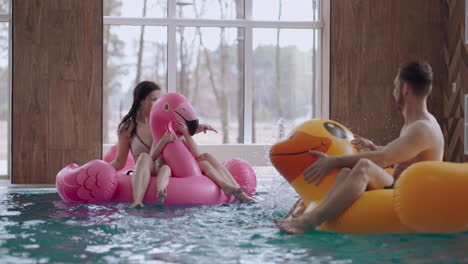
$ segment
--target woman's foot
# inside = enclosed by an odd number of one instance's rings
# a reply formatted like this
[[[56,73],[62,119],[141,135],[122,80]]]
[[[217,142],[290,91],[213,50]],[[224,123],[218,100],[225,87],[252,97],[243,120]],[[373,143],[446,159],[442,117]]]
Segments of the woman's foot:
[[[238,187],[234,186],[230,186],[224,189],[223,190],[226,196],[230,196],[239,194],[245,191],[245,187]]]
[[[305,205],[301,199],[299,199],[293,206],[289,211],[281,220],[287,220],[298,217],[299,216],[303,214],[307,207]]]
[[[163,204],[165,199],[167,195],[167,190],[166,188],[162,189],[157,188],[157,199],[158,203]]]
[[[301,216],[298,217],[289,219],[290,220],[281,221],[283,220],[274,219],[274,221],[277,227],[284,232],[290,234],[300,234],[308,231],[315,228],[316,226],[312,220],[305,217]]]
[[[229,190],[230,191],[225,191],[225,194],[228,196],[232,196],[233,194],[236,198],[238,200],[242,203],[252,202],[256,202],[256,200],[251,197],[250,197],[244,192],[245,188],[246,187],[234,187]]]
[[[131,206],[133,208],[143,208],[144,206],[142,202],[133,202]]]
[[[161,167],[161,168],[156,179],[156,191],[157,199],[158,203],[163,204],[165,199],[167,195],[167,187],[169,183],[169,179],[171,175],[169,167],[165,165]]]
[[[249,196],[244,192],[240,192],[242,193],[234,194],[234,195],[238,201],[239,200],[242,203],[255,202],[257,201],[253,198]]]

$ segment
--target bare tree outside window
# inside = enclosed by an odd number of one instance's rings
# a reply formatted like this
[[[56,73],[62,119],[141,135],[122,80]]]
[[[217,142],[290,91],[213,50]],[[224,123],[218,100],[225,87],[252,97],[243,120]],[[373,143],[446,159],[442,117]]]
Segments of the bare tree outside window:
[[[317,43],[313,41],[314,30],[300,30],[282,29],[278,39],[278,29],[255,29],[253,33],[254,41],[254,93],[253,97],[255,122],[254,126],[255,143],[270,144],[276,142],[286,136],[288,132],[300,123],[311,118],[316,118],[313,113],[314,106],[312,99],[315,93],[314,76],[310,66],[315,63],[312,56],[317,49]],[[302,39],[298,43],[296,39]]]
[[[186,80],[186,88],[183,92],[179,90],[180,85],[177,83],[178,91],[182,92],[192,103],[197,110],[201,120],[209,123],[215,127],[220,133],[211,137],[211,142],[205,143],[235,143],[238,139],[239,123],[243,120],[238,117],[238,105],[240,85],[237,59],[238,55],[237,41],[239,28],[212,28],[188,27],[184,29],[184,46],[188,52],[178,55],[178,74],[180,77],[180,69],[184,64],[185,75],[177,80]],[[197,137],[197,140],[204,141],[207,137]],[[182,38],[178,37],[178,47]],[[181,56],[185,56],[183,60],[179,59]],[[209,39],[210,43],[206,43]]]
[[[175,0],[103,0],[104,8],[104,16],[117,17],[142,17],[142,10],[146,7],[146,17],[153,18],[163,18],[167,17],[167,2]],[[106,6],[110,4],[107,2],[112,2],[117,3],[122,6],[125,8],[120,9],[106,10]]]
[[[204,120],[219,130],[219,135],[207,143],[236,143],[240,141],[239,132],[242,128],[241,124],[242,120],[238,108],[242,97],[243,81],[241,74],[243,67],[239,65],[238,58],[243,58],[243,54],[238,54],[244,49],[239,49],[239,39],[243,39],[243,30],[235,28],[202,28],[178,27],[177,32],[177,45],[179,53],[177,55],[178,76],[177,81],[177,91],[182,93],[190,100]],[[198,1],[194,5],[185,5],[185,9],[190,9],[195,18],[204,17],[208,9],[206,1]],[[221,19],[225,18],[229,12],[225,9],[233,7],[227,3],[232,1],[219,1],[215,3]],[[186,10],[179,6],[178,15],[183,16]],[[202,143],[206,138],[200,137],[199,139]]]
[[[7,175],[8,142],[8,129],[9,99],[9,95],[8,91],[9,87],[9,58],[8,54],[9,38],[9,23],[4,22],[0,22],[0,175]]]
[[[143,25],[142,24],[141,29],[139,44],[139,48],[137,58],[137,65],[135,83],[135,87],[141,80],[141,74],[142,60],[144,45],[144,38],[145,26]],[[143,4],[143,8],[142,17],[146,17],[147,4],[147,0],[144,0]]]
[[[104,36],[103,51],[103,84],[104,88],[103,105],[103,142],[109,142],[109,123],[112,109],[110,102],[110,97],[115,94],[120,87],[120,84],[117,80],[117,76],[125,73],[121,67],[111,58],[118,58],[123,56],[123,43],[117,34],[111,32],[111,26],[104,26],[103,32]],[[104,1],[104,15],[109,14],[120,14],[121,5],[120,1],[114,0]]]
[[[9,14],[10,12],[10,0],[0,0],[0,14]]]
[[[151,80],[157,82],[163,89],[166,85],[167,73],[167,27],[145,26],[104,25],[103,66],[104,78],[103,115],[103,140],[105,144],[115,144],[117,141],[117,125],[130,108],[132,101],[133,93],[133,89],[137,83],[143,80]],[[121,16],[121,10],[129,10],[128,5],[132,4],[127,1],[115,0],[104,0],[104,14],[111,14],[114,16]],[[149,15],[147,12],[151,10],[155,11],[154,0],[145,0],[141,2],[140,16]]]
[[[284,125],[283,118],[284,120],[283,112],[283,108],[281,102],[281,90],[280,85],[281,81],[280,66],[281,68],[280,61],[281,54],[280,41],[280,35],[281,29],[278,28],[277,31],[276,38],[275,61],[275,93],[277,113],[279,118],[278,126],[278,130],[279,138],[283,138],[284,136]],[[279,0],[278,3],[279,3],[278,14],[278,20],[281,20],[282,2],[282,0]]]
[[[114,126],[130,106],[133,87],[138,82],[145,79],[156,81],[163,87],[170,81],[168,89],[182,93],[191,101],[199,115],[200,121],[214,126],[220,133],[208,136],[195,135],[197,142],[201,144],[221,144],[244,143],[245,133],[252,138],[253,143],[271,144],[286,136],[289,130],[302,121],[318,117],[316,109],[317,54],[321,28],[312,26],[308,29],[289,28],[285,25],[265,28],[259,23],[251,27],[253,42],[246,43],[246,30],[245,9],[251,8],[252,22],[259,20],[279,23],[286,21],[310,22],[319,20],[318,0],[253,0],[248,8],[243,0],[175,0],[173,13],[169,12],[166,0],[103,0],[115,5],[114,9],[108,8],[104,13],[111,17],[138,17],[152,22],[143,25],[105,25],[105,83],[107,91],[107,121]],[[252,94],[252,111],[248,111],[244,101],[247,88]],[[114,143],[115,131],[107,132],[107,143]],[[168,58],[175,58],[174,68],[168,68]],[[244,68],[247,62],[253,70],[246,76]],[[246,48],[253,57],[245,61]],[[237,20],[244,26],[228,26]],[[252,124],[243,124],[250,116]],[[148,26],[154,22],[163,26]],[[115,130],[109,125],[104,129]],[[245,87],[245,81],[249,81],[249,87]],[[246,125],[253,131],[244,130]],[[175,34],[170,37],[168,44],[168,34]],[[170,13],[171,18],[164,19]]]
[[[244,10],[244,0],[176,0],[177,10],[177,18],[198,19],[221,19],[219,20],[228,19],[244,19],[243,10],[241,14],[238,9]],[[187,6],[191,6],[193,8],[183,8]],[[179,12],[181,8],[185,12]]]
[[[270,21],[319,21],[318,10],[318,4],[319,0],[253,0],[252,2],[253,6],[252,11],[253,20]],[[278,20],[278,14],[281,12],[280,18]]]

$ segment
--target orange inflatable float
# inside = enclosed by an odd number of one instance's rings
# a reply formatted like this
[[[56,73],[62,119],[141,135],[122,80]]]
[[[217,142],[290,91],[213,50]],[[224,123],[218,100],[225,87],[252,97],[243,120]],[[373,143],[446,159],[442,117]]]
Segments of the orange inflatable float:
[[[411,166],[401,174],[393,189],[367,191],[362,195],[345,211],[341,215],[322,224],[318,229],[328,231],[344,233],[409,233],[413,232],[436,233],[455,232],[468,230],[468,165],[443,162],[421,162]],[[308,167],[316,160],[315,156],[308,153],[309,149],[332,155],[347,155],[357,153],[350,141],[354,138],[350,130],[335,121],[327,120],[312,120],[302,124],[295,129],[287,140],[277,143],[271,148],[270,157],[273,165],[298,193],[306,205],[313,203],[320,203],[334,181],[338,169],[333,171],[323,179],[319,186],[305,182],[302,173]]]

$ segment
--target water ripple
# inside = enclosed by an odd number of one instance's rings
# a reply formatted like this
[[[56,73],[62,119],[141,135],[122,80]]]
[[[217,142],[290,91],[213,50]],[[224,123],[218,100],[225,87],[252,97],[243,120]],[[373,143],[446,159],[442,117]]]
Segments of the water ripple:
[[[101,263],[304,263],[468,263],[465,247],[468,243],[468,233],[433,235],[422,234],[380,235],[349,235],[313,231],[300,236],[290,236],[280,232],[273,226],[272,218],[281,217],[294,202],[297,197],[285,181],[276,181],[275,184],[265,186],[257,193],[258,203],[250,204],[225,204],[213,206],[166,206],[148,205],[142,209],[131,209],[128,204],[113,204],[85,205],[62,202],[56,193],[30,193],[24,194],[0,193],[0,258],[8,263],[88,262]]]

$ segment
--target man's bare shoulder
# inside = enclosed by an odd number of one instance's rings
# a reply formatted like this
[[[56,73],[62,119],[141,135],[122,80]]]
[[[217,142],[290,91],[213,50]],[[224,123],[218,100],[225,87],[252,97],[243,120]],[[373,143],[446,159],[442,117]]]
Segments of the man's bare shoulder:
[[[439,125],[435,119],[434,120],[428,119],[421,119],[423,120],[418,120],[411,123],[407,125],[406,129],[403,132],[403,134],[408,133],[415,134],[419,134],[422,136],[434,134],[438,134],[441,130]]]

